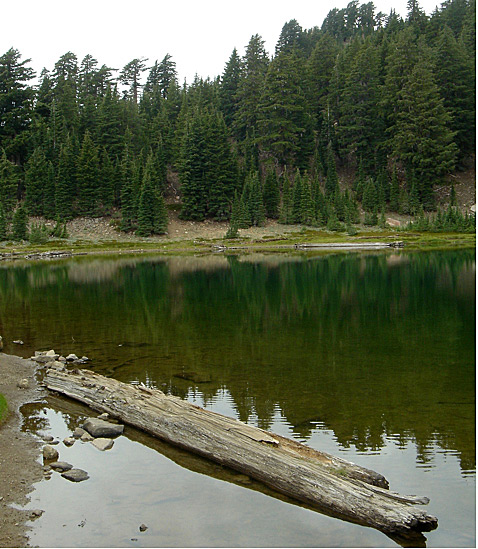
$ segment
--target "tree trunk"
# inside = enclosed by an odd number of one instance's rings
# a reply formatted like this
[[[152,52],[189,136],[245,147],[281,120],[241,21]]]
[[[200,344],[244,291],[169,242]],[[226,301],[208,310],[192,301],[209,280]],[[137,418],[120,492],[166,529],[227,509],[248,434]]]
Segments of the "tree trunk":
[[[171,443],[250,476],[283,493],[326,513],[354,522],[376,528],[390,535],[411,532],[429,531],[437,527],[437,519],[413,505],[427,504],[429,499],[413,496],[404,496],[388,491],[388,483],[382,475],[325,453],[319,452],[290,439],[269,433],[231,418],[209,411],[158,390],[123,383],[87,370],[60,370],[48,369],[44,379],[47,388],[80,401],[101,412],[106,412],[124,422]]]

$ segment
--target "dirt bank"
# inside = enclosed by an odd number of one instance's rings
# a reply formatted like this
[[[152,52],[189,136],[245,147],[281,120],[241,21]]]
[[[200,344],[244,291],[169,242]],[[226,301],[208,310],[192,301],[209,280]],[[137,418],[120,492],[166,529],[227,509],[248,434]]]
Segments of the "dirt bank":
[[[8,403],[9,413],[6,419],[0,426],[0,543],[0,547],[26,547],[28,543],[28,530],[26,523],[31,517],[31,512],[14,508],[14,506],[25,506],[28,502],[33,483],[43,479],[42,466],[38,459],[41,448],[40,441],[35,437],[21,431],[22,418],[19,410],[22,405],[40,399],[44,392],[37,384],[35,377],[35,371],[36,365],[32,361],[0,353],[0,393],[4,395]],[[28,388],[19,388],[19,382],[28,379]]]

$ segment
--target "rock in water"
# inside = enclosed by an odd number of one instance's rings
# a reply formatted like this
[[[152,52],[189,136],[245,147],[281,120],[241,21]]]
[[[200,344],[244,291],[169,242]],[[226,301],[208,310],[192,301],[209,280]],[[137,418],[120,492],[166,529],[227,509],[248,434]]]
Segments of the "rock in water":
[[[44,460],[58,460],[59,454],[57,450],[50,445],[45,445],[43,448],[43,456]]]
[[[76,439],[72,437],[66,437],[63,441],[63,443],[64,445],[69,447],[73,445],[75,443]]]
[[[73,468],[69,470],[62,473],[61,476],[73,482],[80,482],[88,479],[89,477],[88,473],[86,471],[79,469]]]
[[[114,441],[109,438],[96,438],[90,443],[94,446],[100,450],[103,451],[110,449],[113,447]]]
[[[50,464],[50,467],[55,470],[63,472],[66,471],[70,470],[74,467],[72,465],[66,462],[62,461],[58,461]]]
[[[101,437],[105,437],[112,438],[118,436],[122,434],[124,429],[124,425],[113,424],[103,420],[96,418],[88,418],[83,425],[83,429],[90,433],[94,438]]]
[[[81,438],[86,432],[85,430],[80,427],[76,427],[73,433],[73,437],[76,439]]]

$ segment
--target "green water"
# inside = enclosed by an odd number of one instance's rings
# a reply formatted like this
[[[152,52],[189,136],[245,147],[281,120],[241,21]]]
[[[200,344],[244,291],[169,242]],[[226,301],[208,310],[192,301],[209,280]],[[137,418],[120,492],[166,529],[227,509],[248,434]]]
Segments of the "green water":
[[[71,352],[92,358],[92,369],[124,381],[155,386],[208,408],[297,439],[316,448],[334,453],[384,474],[395,491],[430,496],[429,512],[439,517],[439,528],[426,536],[428,546],[475,546],[475,252],[344,254],[313,257],[270,257],[114,258],[71,260],[54,263],[0,264],[0,329],[7,352],[29,356],[35,350],[52,348],[65,355]],[[144,437],[139,442],[133,433],[109,457],[123,474],[131,460],[140,460],[142,472],[154,468],[142,482],[134,476],[126,490],[131,503],[147,492],[155,500],[150,477],[174,476],[174,484],[181,493],[180,504],[169,506],[167,524],[179,524],[170,534],[150,528],[142,538],[124,533],[103,544],[143,546],[378,546],[396,543],[379,533],[306,510],[226,479],[218,480],[208,463],[192,470]],[[70,412],[53,403],[31,411],[35,426],[49,424],[66,432],[85,411]],[[98,545],[97,527],[68,530],[67,542],[58,534],[57,545]],[[54,527],[45,514],[32,531],[34,545],[49,545],[44,533]],[[127,500],[110,508],[121,525],[129,512]],[[80,488],[59,483],[54,493],[76,489],[64,497],[78,499]],[[37,498],[47,507],[49,489],[37,487]],[[80,485],[90,499],[94,480]],[[100,466],[94,459],[87,461],[90,469]],[[21,347],[11,343],[19,338],[26,343]],[[173,472],[165,473],[174,461]]]

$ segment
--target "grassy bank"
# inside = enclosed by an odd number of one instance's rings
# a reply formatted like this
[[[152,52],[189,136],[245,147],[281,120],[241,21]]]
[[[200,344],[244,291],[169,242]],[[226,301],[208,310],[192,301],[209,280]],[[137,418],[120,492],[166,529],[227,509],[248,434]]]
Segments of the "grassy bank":
[[[84,239],[51,239],[42,245],[33,245],[29,243],[8,243],[0,246],[0,253],[5,258],[48,252],[53,250],[78,254],[85,253],[128,253],[151,252],[163,254],[185,254],[208,253],[214,251],[218,246],[247,251],[293,251],[296,244],[319,243],[356,243],[402,241],[406,250],[447,249],[471,248],[476,246],[476,234],[419,232],[400,231],[388,229],[378,230],[363,229],[353,236],[344,233],[306,228],[294,231],[285,231],[281,234],[274,233],[255,236],[241,236],[232,240],[215,236],[191,239],[185,238],[139,238],[126,241],[111,239],[106,240]]]

